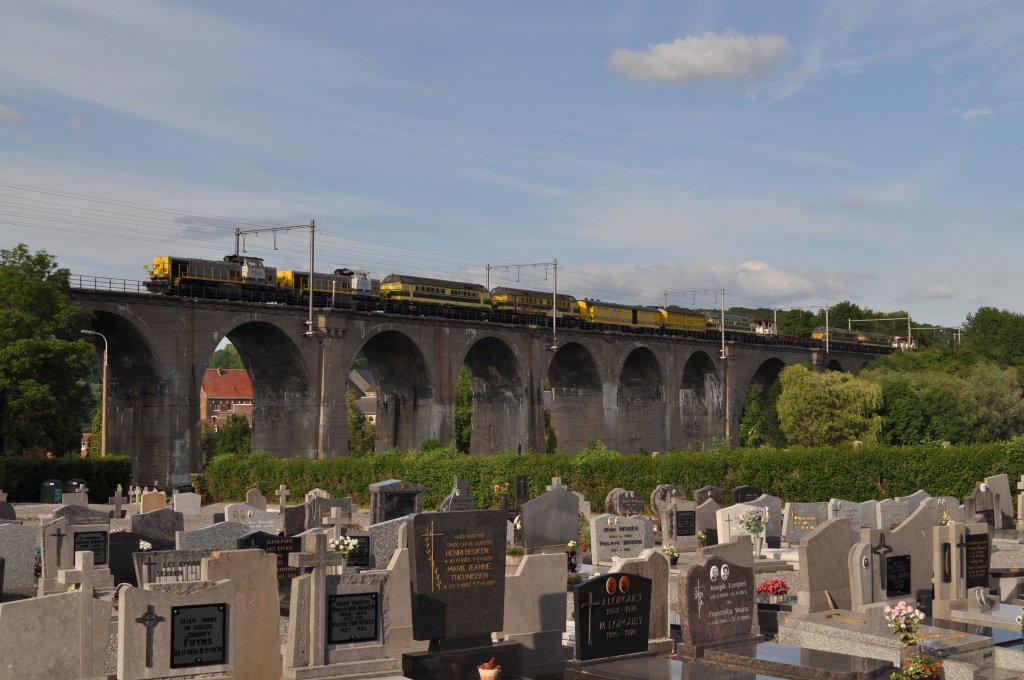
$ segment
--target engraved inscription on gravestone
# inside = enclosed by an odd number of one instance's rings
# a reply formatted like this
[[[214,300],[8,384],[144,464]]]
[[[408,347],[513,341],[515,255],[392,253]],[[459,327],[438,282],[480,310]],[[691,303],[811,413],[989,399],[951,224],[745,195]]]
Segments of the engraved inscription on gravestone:
[[[899,555],[897,556],[888,556],[885,560],[886,586],[886,597],[893,597],[911,594],[911,555]]]
[[[74,551],[90,551],[94,553],[94,565],[98,566],[107,564],[107,558],[108,552],[107,547],[108,533],[104,531],[92,531],[88,532],[79,532],[74,534]]]
[[[966,568],[966,588],[983,587],[989,587],[989,535],[985,534],[968,534],[965,538]]]
[[[414,638],[418,640],[442,639],[485,634],[500,630],[504,620],[505,552],[505,518],[500,510],[450,513],[421,513],[414,516],[412,524],[412,613]]]
[[[652,580],[635,574],[610,573],[589,580],[576,586],[574,592],[574,612],[576,624],[576,659],[581,661],[648,651]]]
[[[676,511],[675,528],[675,532],[676,536],[696,536],[696,511]]]
[[[332,595],[328,597],[327,615],[328,619],[328,644],[342,644],[377,640],[380,615],[378,601],[378,593],[361,593]]]
[[[348,536],[356,541],[356,545],[351,552],[347,560],[347,565],[353,567],[369,568],[370,564],[371,546],[369,534],[349,534]]]
[[[277,562],[277,579],[279,584],[285,584],[290,583],[291,579],[299,574],[299,568],[290,566],[288,562],[288,555],[302,551],[302,537],[286,537],[276,536],[263,532],[253,532],[238,539],[238,548],[258,548],[276,556]]]
[[[225,664],[228,640],[227,633],[227,605],[224,603],[176,607],[171,608],[171,662],[169,666],[173,669]]]

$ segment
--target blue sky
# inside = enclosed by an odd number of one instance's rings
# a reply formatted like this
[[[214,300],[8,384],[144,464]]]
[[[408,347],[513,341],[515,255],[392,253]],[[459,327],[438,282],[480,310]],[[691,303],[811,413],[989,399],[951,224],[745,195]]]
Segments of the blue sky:
[[[1024,91],[1024,3],[1014,2],[422,2],[170,3],[123,0],[71,3],[37,0],[6,4],[0,18],[0,247],[23,243],[48,250],[75,273],[141,279],[143,264],[162,254],[218,258],[231,251],[234,228],[318,222],[317,270],[354,265],[381,276],[400,271],[483,282],[485,264],[559,261],[559,291],[621,302],[657,304],[664,292],[726,287],[728,304],[788,307],[850,300],[877,310],[909,310],[916,321],[957,326],[982,304],[1024,312],[1021,225],[1024,201],[1020,170]],[[306,235],[248,238],[246,249],[279,266],[306,266]],[[541,269],[518,272],[519,285],[547,288],[549,272]],[[515,283],[517,274],[495,269],[491,284]]]

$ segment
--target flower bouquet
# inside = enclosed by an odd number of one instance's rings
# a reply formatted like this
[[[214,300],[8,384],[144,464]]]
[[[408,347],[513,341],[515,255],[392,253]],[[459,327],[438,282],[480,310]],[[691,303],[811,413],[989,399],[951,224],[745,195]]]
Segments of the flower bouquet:
[[[887,606],[883,609],[890,629],[898,636],[901,647],[907,647],[917,643],[920,635],[920,624],[924,616],[923,612],[912,607],[904,601],[900,601],[896,606],[891,608]]]
[[[780,603],[783,597],[789,593],[789,584],[785,581],[778,577],[774,577],[757,585],[755,589],[755,594],[768,598],[770,602]]]

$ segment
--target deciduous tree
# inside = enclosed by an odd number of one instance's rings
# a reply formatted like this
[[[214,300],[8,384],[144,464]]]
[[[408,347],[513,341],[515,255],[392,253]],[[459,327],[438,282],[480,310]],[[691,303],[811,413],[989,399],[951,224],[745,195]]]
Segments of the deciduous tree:
[[[782,389],[777,405],[781,428],[790,443],[817,446],[851,442],[855,440],[876,441],[881,427],[881,419],[878,412],[882,405],[881,388],[876,384],[845,373],[828,371],[818,374],[800,363],[785,367],[780,374]]]

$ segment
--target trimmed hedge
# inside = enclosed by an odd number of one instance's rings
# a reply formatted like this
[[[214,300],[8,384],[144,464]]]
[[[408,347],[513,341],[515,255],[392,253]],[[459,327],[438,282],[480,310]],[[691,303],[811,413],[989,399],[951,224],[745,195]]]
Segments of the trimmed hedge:
[[[907,495],[921,488],[934,496],[949,495],[960,498],[971,492],[975,481],[1004,472],[1014,481],[1024,472],[1023,442],[1008,443],[941,447],[935,444],[910,447],[840,447],[773,449],[729,449],[706,452],[680,452],[655,457],[618,454],[598,447],[573,456],[543,454],[470,456],[445,449],[405,454],[395,451],[369,456],[314,461],[303,459],[275,459],[263,453],[245,458],[222,456],[215,458],[197,482],[213,501],[243,501],[247,488],[256,487],[270,499],[281,482],[290,487],[292,503],[316,486],[338,496],[349,495],[360,505],[369,504],[369,484],[393,478],[424,484],[424,508],[433,510],[451,491],[453,474],[461,475],[472,489],[477,508],[497,507],[499,495],[512,499],[514,475],[528,475],[531,498],[544,491],[553,476],[560,476],[567,487],[583,493],[595,509],[602,508],[608,491],[616,487],[634,490],[646,499],[658,483],[672,483],[691,491],[705,485],[718,485],[727,491],[739,485],[754,484],[788,502],[826,501],[834,497],[857,501]]]
[[[8,493],[8,502],[39,502],[42,481],[56,479],[66,483],[73,479],[82,479],[86,481],[89,491],[89,500],[93,503],[104,503],[114,494],[117,484],[122,484],[126,491],[132,477],[132,459],[123,456],[89,457],[83,459],[77,456],[46,459],[23,456],[2,456],[0,460],[0,488]]]

